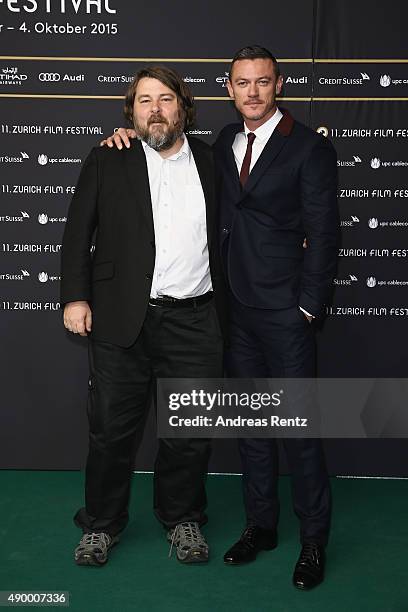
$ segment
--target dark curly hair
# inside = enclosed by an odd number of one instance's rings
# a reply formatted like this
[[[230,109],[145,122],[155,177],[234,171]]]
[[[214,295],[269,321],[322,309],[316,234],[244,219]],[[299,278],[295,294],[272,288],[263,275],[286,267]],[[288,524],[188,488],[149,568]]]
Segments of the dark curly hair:
[[[184,114],[185,118],[185,129],[190,128],[194,122],[195,114],[194,102],[193,97],[189,88],[178,73],[168,67],[160,66],[151,66],[138,71],[126,94],[124,109],[125,118],[133,124],[133,109],[135,94],[139,81],[144,78],[151,78],[156,79],[168,87],[176,94],[180,107]]]

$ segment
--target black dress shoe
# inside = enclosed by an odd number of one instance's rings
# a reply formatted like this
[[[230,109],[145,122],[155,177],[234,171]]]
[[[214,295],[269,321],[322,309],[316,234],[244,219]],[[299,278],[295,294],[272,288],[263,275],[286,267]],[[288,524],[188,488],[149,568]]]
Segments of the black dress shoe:
[[[234,544],[224,555],[224,562],[227,564],[234,565],[243,564],[255,560],[259,551],[264,550],[273,550],[277,545],[277,535],[275,530],[264,529],[256,526],[248,526],[243,532],[239,541]]]
[[[304,590],[308,590],[313,588],[322,582],[324,578],[325,556],[324,547],[314,542],[304,542],[299,558],[296,564],[293,576],[293,583],[295,587]]]

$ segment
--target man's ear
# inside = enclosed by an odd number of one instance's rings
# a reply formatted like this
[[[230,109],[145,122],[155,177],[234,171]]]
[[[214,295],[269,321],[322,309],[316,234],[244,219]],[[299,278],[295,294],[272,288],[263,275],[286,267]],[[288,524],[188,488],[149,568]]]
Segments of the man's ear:
[[[281,92],[283,85],[283,79],[282,75],[280,75],[277,80],[275,88],[275,93],[279,95]]]

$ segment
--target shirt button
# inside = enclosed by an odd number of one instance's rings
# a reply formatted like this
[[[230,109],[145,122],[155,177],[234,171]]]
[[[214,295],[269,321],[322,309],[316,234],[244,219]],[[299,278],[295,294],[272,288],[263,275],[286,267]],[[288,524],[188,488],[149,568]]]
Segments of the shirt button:
[[[150,274],[146,274],[145,277],[147,280],[152,280],[152,275]]]
[[[222,231],[224,231],[222,232],[226,234],[229,233],[229,229],[224,227]]]

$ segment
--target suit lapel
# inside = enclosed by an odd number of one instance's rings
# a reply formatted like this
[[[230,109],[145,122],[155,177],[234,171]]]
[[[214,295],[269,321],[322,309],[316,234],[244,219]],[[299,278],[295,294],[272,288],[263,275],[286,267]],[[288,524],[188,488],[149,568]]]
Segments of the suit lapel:
[[[188,139],[200,179],[205,199],[206,209],[206,217],[207,237],[208,247],[210,247],[214,229],[216,201],[215,196],[215,180],[213,160],[211,152],[200,147],[194,139]]]
[[[281,119],[266,144],[260,156],[251,171],[245,186],[242,191],[241,196],[244,197],[248,192],[252,190],[264,173],[266,169],[270,166],[286,143],[293,127],[294,121],[290,114],[286,110],[282,110],[283,114]]]
[[[135,199],[142,212],[152,239],[154,239],[154,230],[151,198],[149,180],[146,159],[141,142],[138,140],[134,140],[131,145],[130,149],[124,151],[125,169],[130,186]]]

